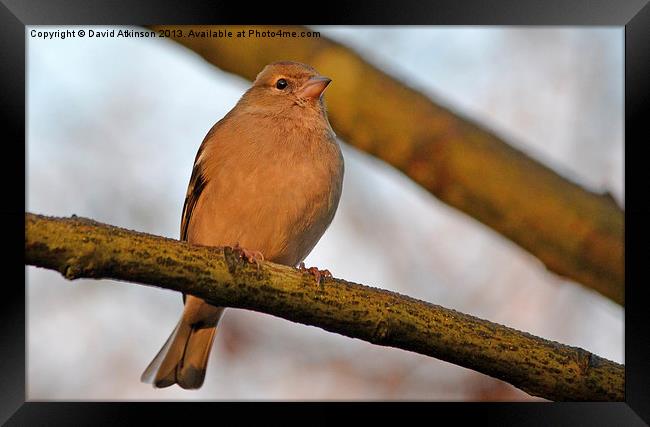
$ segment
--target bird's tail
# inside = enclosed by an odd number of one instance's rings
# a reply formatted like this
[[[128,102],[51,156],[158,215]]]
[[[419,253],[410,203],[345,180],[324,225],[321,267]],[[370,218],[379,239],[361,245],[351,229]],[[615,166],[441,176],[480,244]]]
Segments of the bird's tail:
[[[151,383],[157,388],[162,388],[170,386],[176,383],[184,389],[199,389],[204,381],[208,359],[215,336],[217,324],[223,312],[223,308],[210,305],[200,299],[188,296],[184,312],[179,322],[161,349],[140,377],[142,382]]]

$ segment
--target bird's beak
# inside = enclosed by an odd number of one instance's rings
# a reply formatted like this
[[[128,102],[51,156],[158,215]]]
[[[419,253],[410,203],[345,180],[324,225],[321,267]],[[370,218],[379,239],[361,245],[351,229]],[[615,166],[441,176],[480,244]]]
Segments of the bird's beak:
[[[309,98],[316,99],[321,97],[324,91],[331,81],[331,79],[324,77],[319,76],[310,78],[299,90],[297,94],[300,98]]]

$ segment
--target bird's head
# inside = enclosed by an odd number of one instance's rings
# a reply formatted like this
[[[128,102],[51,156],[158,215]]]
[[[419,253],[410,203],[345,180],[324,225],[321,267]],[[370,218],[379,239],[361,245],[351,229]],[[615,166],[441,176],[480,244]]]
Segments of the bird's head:
[[[310,110],[320,113],[324,112],[324,106],[322,100],[323,93],[332,80],[320,75],[314,68],[298,62],[282,61],[269,64],[258,74],[252,86],[244,96],[247,106],[262,114],[279,115],[303,114]]]

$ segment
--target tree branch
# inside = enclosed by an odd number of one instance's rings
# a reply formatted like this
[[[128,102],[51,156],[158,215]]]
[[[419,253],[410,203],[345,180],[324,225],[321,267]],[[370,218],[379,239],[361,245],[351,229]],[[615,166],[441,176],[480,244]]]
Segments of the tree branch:
[[[531,394],[553,400],[623,401],[624,397],[624,366],[599,357],[582,349],[559,344],[461,313],[391,292],[332,278],[324,278],[320,284],[310,275],[291,267],[265,262],[258,267],[242,260],[235,249],[195,246],[188,243],[118,228],[82,218],[53,218],[26,213],[25,264],[57,270],[68,279],[85,278],[108,278],[167,288],[204,298],[218,305],[254,310],[380,345],[400,348],[438,358],[503,380]]]
[[[252,80],[265,64],[278,60],[289,59],[308,63],[334,80],[326,96],[331,123],[338,134],[348,143],[383,160],[401,171],[441,200],[482,222],[536,256],[552,271],[589,287],[620,304],[624,303],[624,277],[623,212],[611,197],[591,193],[517,150],[480,125],[438,104],[371,65],[352,50],[325,37],[315,38],[256,37],[236,38],[172,37],[178,42],[220,68]],[[151,26],[153,30],[181,29],[186,37],[190,28],[197,30],[223,29],[212,26]],[[277,31],[280,27],[253,27],[227,26],[233,32],[252,29]],[[307,28],[282,26],[281,30],[302,32]]]

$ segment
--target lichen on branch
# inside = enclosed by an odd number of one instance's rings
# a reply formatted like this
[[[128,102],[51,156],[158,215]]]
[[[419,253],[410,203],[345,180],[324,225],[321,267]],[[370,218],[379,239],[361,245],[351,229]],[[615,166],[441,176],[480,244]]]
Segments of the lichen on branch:
[[[550,341],[462,313],[392,292],[324,276],[318,284],[311,275],[292,267],[266,262],[259,265],[248,263],[236,249],[198,246],[175,240],[132,231],[81,218],[55,218],[26,213],[25,264],[56,270],[69,279],[83,278],[114,279],[170,289],[206,299],[217,305],[254,310],[380,345],[399,348],[431,356],[501,379],[533,395],[552,400],[622,401],[624,397],[624,366],[597,356],[584,350]]]

